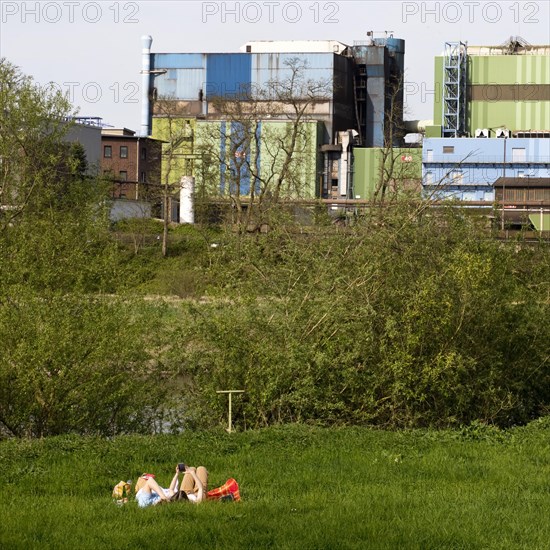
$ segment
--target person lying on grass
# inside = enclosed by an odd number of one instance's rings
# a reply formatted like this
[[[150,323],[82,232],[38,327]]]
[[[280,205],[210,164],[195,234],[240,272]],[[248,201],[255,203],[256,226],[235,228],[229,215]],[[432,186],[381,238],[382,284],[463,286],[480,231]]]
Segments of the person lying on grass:
[[[159,485],[152,474],[143,474],[136,483],[135,490],[135,497],[139,507],[145,507],[158,504],[162,502],[185,500],[195,503],[202,502],[206,497],[208,474],[207,470],[202,466],[197,468],[186,466],[182,472],[178,465],[174,476],[168,489],[165,489]],[[178,490],[178,480],[180,472],[184,474],[181,486],[181,490]]]

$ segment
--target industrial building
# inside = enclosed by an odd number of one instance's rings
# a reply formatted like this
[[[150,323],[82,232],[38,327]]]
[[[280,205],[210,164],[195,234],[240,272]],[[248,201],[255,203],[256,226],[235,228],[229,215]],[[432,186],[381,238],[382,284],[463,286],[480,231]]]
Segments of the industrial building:
[[[151,194],[151,189],[158,189],[160,182],[161,156],[161,142],[157,140],[146,137],[137,136],[135,131],[125,128],[118,129],[114,128],[102,128],[101,133],[101,143],[102,149],[101,166],[103,175],[113,181],[113,198],[130,198],[135,200],[148,199]]]
[[[550,45],[531,45],[519,37],[513,37],[499,46],[475,46],[460,42],[446,43],[443,54],[435,57],[434,76],[435,95],[432,126],[426,129],[426,137],[478,137],[483,138],[504,137],[548,137],[550,133]]]
[[[505,137],[488,139],[462,137],[464,138],[424,138],[422,160],[424,170],[424,187],[426,194],[454,198],[464,201],[484,201],[491,202],[495,199],[494,186],[496,180],[501,177],[530,178],[550,178],[550,139],[538,138],[509,138]]]
[[[388,145],[388,136],[398,145],[399,136],[393,127],[401,126],[403,97],[404,41],[389,36],[375,39],[371,34],[369,40],[348,45],[335,40],[247,42],[237,53],[151,53],[152,37],[143,36],[142,65],[143,90],[141,134],[166,141],[163,151],[163,181],[177,183],[182,176],[195,176],[197,188],[217,185],[220,196],[237,191],[243,195],[255,193],[272,177],[286,170],[288,197],[349,199],[367,195],[373,184],[362,179],[367,172],[365,166],[359,166],[359,180],[354,168],[354,149],[359,148],[381,148]],[[285,161],[290,142],[293,150],[289,171]]]
[[[348,45],[337,40],[246,42],[238,53],[151,53],[152,37],[143,37],[143,90],[141,134],[164,140],[162,182],[178,183],[182,176],[194,176],[198,188],[223,197],[233,194],[255,195],[284,169],[284,152],[292,140],[293,152],[285,188],[287,199],[370,200],[381,190],[394,191],[398,181],[404,190],[422,191],[425,195],[491,204],[495,199],[495,183],[498,178],[548,178],[550,157],[550,45],[531,45],[516,36],[498,46],[473,46],[460,42],[448,42],[434,62],[435,95],[433,121],[403,121],[404,41],[390,36],[375,38],[370,32],[367,40]],[[424,137],[421,149],[417,143],[407,147],[403,140],[405,132],[421,132]]]
[[[443,55],[435,57],[435,80],[434,123],[426,128],[422,157],[424,190],[426,194],[466,201],[495,201],[495,181],[501,177],[549,178],[550,172],[550,45],[531,45],[519,37],[512,37],[503,44],[495,46],[470,46],[465,43],[446,43]]]
[[[100,173],[101,153],[101,142],[102,120],[100,117],[72,117],[68,120],[69,124],[64,140],[70,143],[79,143],[84,149],[86,155],[88,175],[94,176]]]

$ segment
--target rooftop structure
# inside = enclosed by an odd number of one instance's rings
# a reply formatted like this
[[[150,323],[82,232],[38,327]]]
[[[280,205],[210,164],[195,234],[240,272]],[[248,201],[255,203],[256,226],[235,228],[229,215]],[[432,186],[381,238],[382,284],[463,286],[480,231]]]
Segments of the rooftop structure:
[[[349,46],[341,42],[334,40],[292,40],[288,41],[254,41],[248,42],[240,48],[240,52],[253,53],[294,53],[298,52],[303,53],[329,53],[344,54]]]

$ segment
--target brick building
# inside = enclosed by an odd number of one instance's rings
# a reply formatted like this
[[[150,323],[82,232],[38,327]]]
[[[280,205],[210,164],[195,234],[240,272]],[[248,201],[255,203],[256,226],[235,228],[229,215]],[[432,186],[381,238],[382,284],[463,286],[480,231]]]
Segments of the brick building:
[[[153,138],[137,136],[135,132],[126,128],[118,129],[104,128],[101,133],[101,165],[102,173],[113,180],[113,198],[125,198],[137,200],[149,199],[155,195],[159,188],[161,175],[161,147],[162,141]]]

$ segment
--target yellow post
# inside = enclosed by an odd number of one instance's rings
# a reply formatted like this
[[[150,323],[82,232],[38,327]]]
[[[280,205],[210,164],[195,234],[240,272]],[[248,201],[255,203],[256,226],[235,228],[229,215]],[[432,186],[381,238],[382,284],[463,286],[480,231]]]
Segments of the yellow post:
[[[226,428],[226,432],[227,430],[229,434],[230,433],[232,432],[232,394],[235,393],[244,393],[245,390],[218,390],[220,391],[216,391],[216,393],[221,394],[228,394],[229,396],[228,407],[228,428]]]

